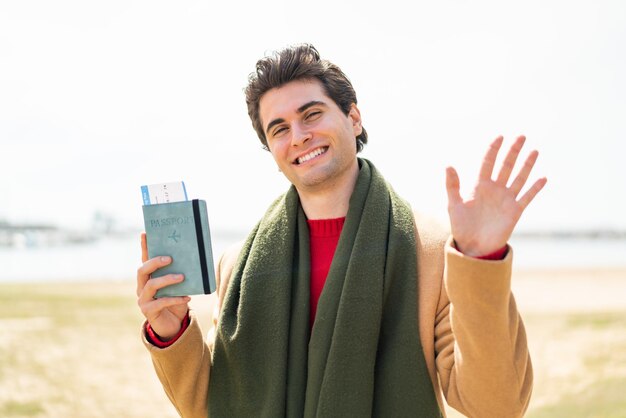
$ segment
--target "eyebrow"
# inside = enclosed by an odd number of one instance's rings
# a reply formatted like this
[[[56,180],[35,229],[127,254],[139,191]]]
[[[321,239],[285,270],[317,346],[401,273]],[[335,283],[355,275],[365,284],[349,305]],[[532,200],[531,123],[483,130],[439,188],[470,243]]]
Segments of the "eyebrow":
[[[299,107],[296,111],[299,115],[300,114],[304,112],[311,107],[318,105],[321,105],[325,107],[327,106],[325,102],[316,100],[313,100],[306,103]],[[267,135],[272,127],[278,124],[285,122],[286,121],[282,118],[279,118],[272,120],[267,126],[265,130],[266,134]]]

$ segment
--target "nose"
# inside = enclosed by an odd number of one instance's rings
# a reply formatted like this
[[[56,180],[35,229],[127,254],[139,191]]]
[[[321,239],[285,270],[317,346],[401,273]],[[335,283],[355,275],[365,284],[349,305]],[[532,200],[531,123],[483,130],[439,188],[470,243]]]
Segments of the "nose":
[[[295,123],[292,128],[292,146],[298,146],[303,144],[309,140],[312,136],[310,132],[306,127],[299,123]]]

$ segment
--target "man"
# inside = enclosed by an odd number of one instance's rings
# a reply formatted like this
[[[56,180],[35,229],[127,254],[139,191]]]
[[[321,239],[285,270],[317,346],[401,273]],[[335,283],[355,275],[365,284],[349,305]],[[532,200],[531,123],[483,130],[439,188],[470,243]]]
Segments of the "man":
[[[219,313],[205,343],[193,312],[188,312],[188,297],[153,299],[157,289],[185,279],[175,274],[149,280],[150,274],[171,261],[166,256],[147,260],[145,234],[142,238],[143,265],[138,269],[138,303],[147,320],[142,333],[168,397],[183,417],[289,417],[442,416],[442,392],[451,406],[471,417],[519,417],[527,410],[532,384],[532,372],[523,325],[510,290],[512,250],[506,245],[524,209],[547,182],[543,177],[520,196],[538,154],[533,150],[516,177],[507,185],[525,138],[515,140],[494,180],[494,164],[503,139],[497,138],[487,151],[472,198],[464,201],[459,194],[459,180],[453,167],[446,172],[451,238],[411,210],[392,190],[371,162],[356,157],[367,140],[353,87],[338,67],[322,59],[310,44],[287,48],[259,61],[246,90],[247,109],[259,138],[293,186],[272,205],[243,245],[224,253],[217,268]]]

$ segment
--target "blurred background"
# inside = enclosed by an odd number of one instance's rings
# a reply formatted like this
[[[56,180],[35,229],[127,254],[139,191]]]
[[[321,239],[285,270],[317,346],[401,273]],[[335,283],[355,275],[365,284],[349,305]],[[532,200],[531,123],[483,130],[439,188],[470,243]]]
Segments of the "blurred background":
[[[268,153],[262,149],[247,115],[243,90],[257,59],[291,43],[314,43],[323,57],[339,65],[353,82],[370,142],[361,155],[375,163],[395,189],[417,209],[447,223],[444,171],[449,164],[458,169],[464,191],[471,190],[484,152],[492,139],[503,134],[507,147],[519,133],[528,136],[524,156],[534,148],[541,153],[530,181],[546,175],[549,183],[525,213],[512,239],[521,306],[542,315],[548,312],[606,315],[590,323],[613,330],[624,325],[621,300],[626,280],[626,177],[623,166],[626,144],[626,4],[619,1],[479,1],[401,2],[323,1],[303,3],[274,0],[262,2],[176,2],[133,0],[100,2],[27,0],[0,3],[0,277],[5,297],[28,294],[20,287],[79,283],[99,289],[131,287],[140,259],[139,234],[143,227],[140,185],[183,180],[191,197],[207,200],[215,258],[231,243],[244,238],[272,200],[289,187]],[[590,382],[573,385],[560,396],[547,396],[555,377],[548,372],[531,407],[536,414],[590,389]],[[0,396],[0,416],[32,411],[32,416],[56,416],[52,404],[19,410],[31,400],[14,400],[15,394]],[[553,347],[534,347],[542,365],[553,364]],[[537,335],[554,335],[554,330],[538,327],[549,319],[536,317]],[[611,370],[626,370],[626,358],[610,361]],[[606,416],[624,410],[607,400]],[[608,386],[626,388],[624,374]],[[555,324],[571,324],[569,317],[551,317]],[[608,342],[611,352],[625,342]],[[557,375],[571,383],[572,374]],[[16,370],[17,359],[6,370]]]
[[[353,81],[370,141],[362,155],[374,161],[393,186],[417,209],[447,222],[444,171],[448,164],[457,167],[466,190],[472,186],[484,151],[491,140],[502,133],[508,145],[519,133],[527,136],[526,152],[537,148],[541,154],[532,178],[547,175],[549,184],[523,217],[517,231],[566,238],[623,238],[626,227],[626,177],[622,166],[626,147],[626,53],[626,6],[621,2],[526,2],[522,4],[448,1],[426,4],[349,2],[296,5],[286,2],[262,2],[244,7],[235,3],[214,6],[202,1],[180,3],[131,1],[99,3],[64,0],[60,2],[24,1],[0,5],[0,137],[2,149],[0,207],[0,280],[123,276],[138,263],[137,231],[142,229],[140,185],[183,180],[191,197],[207,199],[215,245],[243,237],[287,184],[251,128],[242,91],[257,59],[291,43],[312,42],[324,57],[338,64]],[[626,262],[625,244],[611,241],[586,261],[600,264]],[[552,251],[549,262],[580,262],[579,256],[562,259]],[[93,266],[95,256],[105,251],[109,261]],[[68,266],[61,263],[70,248],[73,255]],[[121,235],[130,236],[130,242],[118,242]],[[540,251],[527,262],[539,262]],[[26,263],[32,254],[40,263]]]

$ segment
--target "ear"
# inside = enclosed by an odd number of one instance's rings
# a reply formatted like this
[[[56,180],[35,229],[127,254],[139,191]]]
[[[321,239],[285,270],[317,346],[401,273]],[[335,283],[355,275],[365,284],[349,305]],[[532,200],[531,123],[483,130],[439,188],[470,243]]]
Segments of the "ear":
[[[352,125],[353,130],[355,137],[359,136],[362,132],[362,122],[360,112],[356,104],[352,102],[350,110],[348,114],[348,118],[350,118]]]

